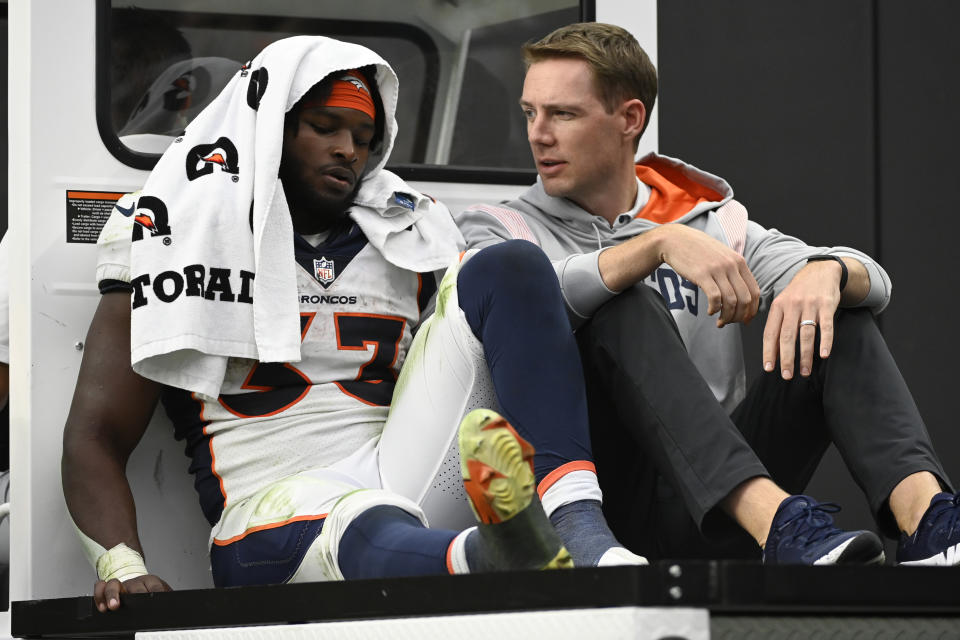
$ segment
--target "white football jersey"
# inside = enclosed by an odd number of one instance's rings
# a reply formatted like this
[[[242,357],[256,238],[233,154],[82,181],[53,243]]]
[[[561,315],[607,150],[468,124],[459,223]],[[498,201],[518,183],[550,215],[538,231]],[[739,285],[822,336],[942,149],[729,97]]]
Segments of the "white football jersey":
[[[302,346],[300,363],[264,363],[231,357],[220,395],[214,402],[178,389],[166,388],[162,401],[176,429],[176,437],[185,439],[203,512],[211,524],[217,523],[224,507],[249,497],[257,490],[280,479],[305,470],[328,466],[343,459],[380,435],[388,413],[397,375],[412,341],[412,334],[436,291],[434,273],[420,274],[396,267],[383,258],[356,225],[314,247],[298,236],[295,245]],[[117,269],[105,274],[101,260],[101,290],[120,286]],[[118,253],[114,234],[109,259],[115,266]]]

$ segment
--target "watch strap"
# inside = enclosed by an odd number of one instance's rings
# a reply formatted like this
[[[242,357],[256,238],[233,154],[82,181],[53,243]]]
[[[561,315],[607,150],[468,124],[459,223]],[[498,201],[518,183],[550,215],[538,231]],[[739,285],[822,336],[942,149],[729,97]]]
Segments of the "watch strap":
[[[848,267],[840,256],[829,254],[821,254],[808,257],[807,259],[807,263],[816,261],[835,260],[840,264],[842,270],[839,285],[840,292],[842,293],[847,283],[849,274]]]

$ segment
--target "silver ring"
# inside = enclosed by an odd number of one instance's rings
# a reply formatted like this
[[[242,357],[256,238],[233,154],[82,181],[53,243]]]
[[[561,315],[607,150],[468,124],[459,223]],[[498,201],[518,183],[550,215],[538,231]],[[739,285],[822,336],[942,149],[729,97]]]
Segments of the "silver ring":
[[[800,326],[816,326],[817,324],[818,323],[814,320],[803,320],[799,322]]]

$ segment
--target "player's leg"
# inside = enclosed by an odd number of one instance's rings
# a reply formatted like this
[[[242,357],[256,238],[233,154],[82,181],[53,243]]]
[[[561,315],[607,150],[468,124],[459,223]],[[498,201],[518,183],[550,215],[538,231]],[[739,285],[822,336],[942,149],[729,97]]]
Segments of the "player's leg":
[[[242,586],[297,581],[298,574],[307,580],[331,580],[315,552],[315,545],[329,511],[341,496],[361,486],[357,478],[323,469],[318,469],[289,476],[262,488],[249,498],[226,507],[211,536],[210,559],[214,586]],[[367,457],[373,457],[375,449],[368,447]]]
[[[449,456],[454,428],[469,408],[501,406],[522,436],[545,453],[537,456],[537,475],[545,507],[552,516],[567,503],[583,501],[588,511],[583,520],[603,523],[599,508],[600,492],[589,459],[589,444],[582,404],[583,389],[570,381],[581,376],[552,267],[540,251],[528,243],[508,243],[469,255],[466,264],[456,263],[446,274],[438,289],[436,313],[420,328],[400,375],[380,447],[380,465],[383,487],[411,498],[426,510],[432,524],[453,528],[464,526],[465,495],[452,490],[448,471],[459,468],[456,455]],[[476,333],[483,337],[482,324],[486,322],[525,335],[547,330],[565,334],[560,340],[542,340],[542,334],[514,342],[513,348],[490,353],[491,371],[487,367],[487,349],[502,342],[488,334],[486,345],[477,336],[460,304],[461,267],[473,271],[468,283],[470,300],[483,301]],[[558,385],[547,384],[561,367],[554,363],[548,375],[530,369],[545,366],[541,363],[574,362],[574,377]],[[530,374],[506,383],[490,379],[510,370]],[[589,545],[602,553],[618,543],[608,533],[599,545]],[[572,405],[579,396],[580,408],[559,412],[556,407]],[[563,320],[540,323],[544,313]],[[637,562],[631,553],[617,562]],[[550,304],[542,304],[543,290],[550,296]],[[596,564],[580,556],[580,564]],[[532,269],[522,261],[534,262]]]
[[[390,407],[390,411],[380,439],[378,461],[380,478],[384,489],[408,498],[423,509],[432,527],[460,530],[476,524],[460,476],[459,451],[457,445],[457,426],[466,413],[473,408],[496,406],[496,395],[486,367],[482,346],[469,329],[457,302],[456,281],[460,266],[459,261],[449,268],[438,287],[436,310],[418,329],[399,375]]]
[[[512,241],[482,249],[461,268],[457,283],[459,304],[475,337],[480,340],[504,418],[536,448],[534,467],[540,495],[545,508],[578,566],[646,562],[626,551],[609,530],[601,509],[601,496],[591,452],[583,374],[575,339],[571,330],[554,269],[540,249],[527,241]]]
[[[573,564],[536,497],[532,467],[533,450],[506,424],[492,423],[473,414],[463,421],[460,438],[464,471],[462,481],[468,484],[471,504],[481,524],[462,532],[429,529],[419,505],[399,495],[376,488],[357,488],[377,454],[372,446],[333,468],[317,469],[290,476],[263,488],[248,500],[227,509],[218,525],[211,549],[211,563],[216,586],[231,586],[458,573],[496,570],[566,568]]]
[[[383,490],[359,490],[344,495],[331,510],[316,544],[328,576],[349,579],[526,569],[569,568],[573,564],[537,499],[532,464],[533,450],[505,421],[497,420],[492,412],[472,412],[461,423],[459,441],[463,481],[480,525],[461,532],[428,529],[422,511],[411,501]]]

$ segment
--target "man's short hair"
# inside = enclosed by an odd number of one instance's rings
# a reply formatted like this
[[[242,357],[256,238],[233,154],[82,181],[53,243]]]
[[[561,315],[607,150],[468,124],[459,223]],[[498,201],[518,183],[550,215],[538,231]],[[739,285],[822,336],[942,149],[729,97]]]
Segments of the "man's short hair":
[[[309,89],[285,115],[284,128],[296,135],[299,130],[299,116],[304,104],[308,102],[325,102],[331,93],[334,81],[343,74],[341,70],[329,75]],[[375,128],[369,147],[371,153],[378,153],[385,134],[385,113],[376,77],[376,67],[371,65],[358,68],[367,81],[374,104],[376,116],[374,124]]]
[[[622,102],[636,98],[643,103],[647,115],[640,136],[647,125],[657,96],[657,72],[649,58],[632,34],[619,26],[602,23],[577,23],[559,28],[538,41],[525,44],[523,48],[524,62],[527,68],[534,63],[553,58],[575,58],[584,60],[593,71],[598,94],[608,113],[612,112]]]

